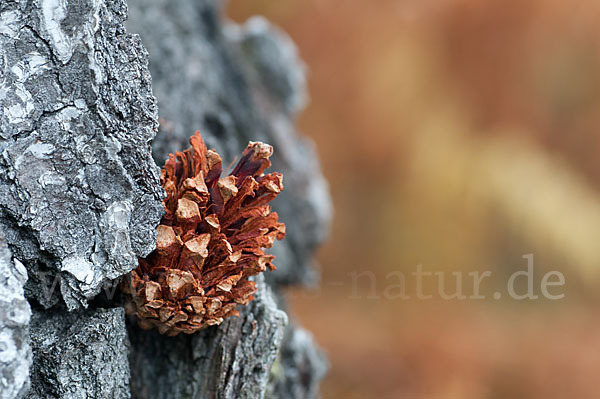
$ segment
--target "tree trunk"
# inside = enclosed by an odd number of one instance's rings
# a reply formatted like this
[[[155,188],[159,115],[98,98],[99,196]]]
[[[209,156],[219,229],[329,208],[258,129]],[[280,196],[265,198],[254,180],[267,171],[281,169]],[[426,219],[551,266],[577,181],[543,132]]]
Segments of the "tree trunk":
[[[222,22],[220,2],[209,0],[130,0],[126,31],[127,6],[123,0],[7,0],[0,3],[0,268],[5,280],[0,286],[0,362],[2,369],[0,398],[303,398],[318,397],[318,384],[327,369],[326,360],[315,345],[310,334],[289,321],[285,311],[284,286],[316,284],[312,253],[326,235],[331,211],[327,187],[311,144],[297,134],[292,121],[305,103],[304,70],[290,39],[263,19],[255,18],[241,26]],[[158,168],[169,153],[187,148],[187,138],[199,129],[209,146],[219,151],[227,164],[251,140],[265,141],[275,147],[272,170],[282,171],[286,188],[273,205],[288,228],[288,237],[273,247],[278,270],[256,279],[259,288],[254,301],[240,310],[241,316],[189,336],[168,337],[136,327],[135,320],[126,317],[114,283],[137,266],[137,258],[146,256],[155,248],[155,228],[163,214]]]

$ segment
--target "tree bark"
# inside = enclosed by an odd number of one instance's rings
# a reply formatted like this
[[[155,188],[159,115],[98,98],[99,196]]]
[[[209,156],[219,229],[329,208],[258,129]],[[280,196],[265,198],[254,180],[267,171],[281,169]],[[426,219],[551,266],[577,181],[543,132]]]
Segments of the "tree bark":
[[[0,398],[28,397],[33,398],[309,398],[318,396],[318,384],[328,365],[308,332],[296,326],[286,315],[284,287],[294,284],[316,284],[317,278],[312,253],[327,233],[331,211],[329,196],[312,145],[295,131],[294,119],[305,103],[304,68],[290,39],[263,19],[253,19],[241,26],[222,22],[220,3],[212,0],[130,0],[126,31],[127,6],[124,1],[88,0],[11,0],[0,3],[0,237],[4,237],[11,251],[0,243],[0,268],[13,278],[0,288],[15,300],[0,303],[0,359],[7,384],[0,384]],[[208,145],[222,154],[226,165],[251,140],[266,141],[275,147],[272,169],[284,173],[285,190],[273,206],[288,227],[288,237],[273,248],[279,270],[256,279],[259,289],[254,302],[240,309],[240,316],[190,336],[167,337],[140,329],[124,314],[122,303],[109,284],[137,267],[137,260],[155,249],[155,228],[162,215],[162,196],[157,165],[162,165],[168,153],[187,148],[187,138],[200,129]],[[29,306],[23,299],[23,286],[33,314],[29,322]]]

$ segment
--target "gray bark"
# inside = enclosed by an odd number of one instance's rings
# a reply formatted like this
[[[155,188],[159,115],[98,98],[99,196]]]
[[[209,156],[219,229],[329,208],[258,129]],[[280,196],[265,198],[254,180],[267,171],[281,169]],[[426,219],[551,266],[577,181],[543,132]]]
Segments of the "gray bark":
[[[0,399],[7,399],[24,396],[29,387],[29,369],[32,358],[28,332],[28,326],[31,314],[30,307],[24,296],[23,286],[27,278],[27,272],[20,262],[14,262],[2,231],[0,229]]]
[[[263,398],[269,379],[272,365],[277,357],[287,321],[287,315],[275,305],[270,290],[259,275],[258,279],[259,289],[253,302],[241,311],[241,317],[229,318],[218,328],[210,328],[189,336],[181,335],[174,338],[166,338],[153,331],[143,331],[133,324],[130,330],[133,349],[131,356],[132,378],[132,390],[134,398],[172,399],[181,398]]]
[[[27,394],[28,399],[71,398],[130,398],[129,382],[130,376],[128,361],[128,341],[125,323],[124,311],[121,307],[112,309],[97,309],[69,313],[48,311],[34,312],[30,328],[34,358],[31,376],[31,388]]]
[[[12,324],[6,313],[11,305],[0,302],[0,376],[8,376],[0,386],[0,397],[89,398],[310,398],[318,396],[318,384],[326,370],[326,361],[308,333],[287,320],[282,292],[285,285],[317,283],[311,252],[325,237],[331,212],[328,192],[311,144],[295,132],[294,119],[305,103],[304,68],[290,39],[263,19],[254,19],[241,26],[222,22],[219,3],[211,0],[130,0],[129,34],[124,27],[127,11],[124,1],[90,0],[11,0],[0,2],[0,226],[16,261],[0,248],[0,267],[18,269],[22,261],[29,275],[24,291],[34,310],[29,332],[34,360],[29,384],[26,371],[32,355],[27,342],[28,308],[23,300],[21,323]],[[200,129],[208,145],[231,161],[250,140],[262,140],[275,146],[273,169],[283,172],[285,189],[274,205],[288,229],[288,237],[273,248],[279,270],[257,279],[259,290],[253,303],[240,309],[241,316],[190,336],[167,337],[137,328],[134,319],[125,318],[120,299],[110,289],[98,296],[104,286],[137,267],[137,256],[146,256],[154,247],[156,226],[162,214],[158,169],[168,153],[188,147],[187,138]],[[7,364],[2,356],[3,343],[19,345],[19,352]],[[22,295],[24,275],[6,286],[15,299]]]
[[[15,256],[26,265],[29,275],[27,292],[46,308],[56,304],[61,297],[70,311],[87,305],[87,300],[98,294],[104,282],[121,276],[137,266],[137,257],[147,255],[154,247],[155,227],[162,215],[160,201],[162,194],[157,167],[150,156],[150,143],[155,134],[158,120],[156,102],[152,95],[147,64],[147,54],[138,37],[126,33],[123,24],[126,17],[126,7],[123,1],[86,0],[67,2],[63,0],[2,1],[0,24],[0,110],[0,220]],[[46,287],[58,276],[60,280],[60,295],[49,296]]]
[[[319,389],[319,384],[328,370],[328,363],[326,358],[316,345],[311,334],[303,328],[291,325],[287,329],[280,350],[278,360],[272,369],[272,375],[267,396],[274,398],[290,398],[297,399],[318,397]]]

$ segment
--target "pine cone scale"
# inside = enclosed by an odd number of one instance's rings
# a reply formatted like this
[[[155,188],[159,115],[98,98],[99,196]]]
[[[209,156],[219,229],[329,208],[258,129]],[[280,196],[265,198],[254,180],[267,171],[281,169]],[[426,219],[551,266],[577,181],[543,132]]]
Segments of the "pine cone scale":
[[[216,152],[207,149],[198,132],[190,140],[191,148],[170,156],[161,172],[161,181],[167,195],[164,201],[165,215],[157,229],[157,247],[146,259],[140,259],[139,267],[131,273],[130,283],[122,287],[128,295],[127,311],[137,315],[140,326],[144,328],[156,328],[163,334],[192,333],[208,326],[220,324],[226,317],[237,315],[236,307],[252,301],[257,285],[248,278],[268,269],[274,270],[273,256],[264,254],[264,249],[272,246],[275,240],[285,237],[285,227],[267,204],[283,190],[282,177],[279,173],[263,174],[270,165],[269,159],[273,151],[270,145],[251,141],[230,175],[222,177],[222,159]]]

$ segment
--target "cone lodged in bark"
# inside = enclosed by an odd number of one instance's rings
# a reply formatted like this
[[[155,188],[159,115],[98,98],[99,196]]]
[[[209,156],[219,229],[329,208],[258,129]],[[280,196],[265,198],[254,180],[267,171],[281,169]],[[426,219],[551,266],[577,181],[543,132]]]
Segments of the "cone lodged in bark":
[[[239,315],[235,306],[250,303],[256,290],[255,283],[247,279],[267,269],[274,270],[273,255],[264,254],[264,248],[270,248],[276,239],[281,240],[285,235],[285,224],[278,222],[278,214],[267,204],[283,190],[282,175],[276,172],[263,174],[270,165],[269,159],[273,151],[272,146],[259,142],[250,142],[232,172],[227,177],[222,177],[222,160],[216,152],[207,149],[198,131],[190,139],[191,148],[170,155],[161,172],[161,183],[167,194],[163,204],[166,212],[159,226],[156,249],[145,259],[139,259],[139,267],[131,272],[130,281],[123,283],[123,291],[128,294],[126,308],[129,314],[136,314],[141,327],[146,329],[157,328],[160,333],[174,336],[182,332],[189,334],[212,325],[218,325],[228,316]]]

